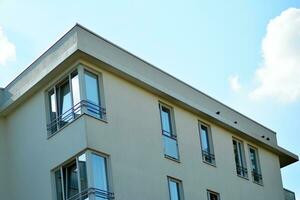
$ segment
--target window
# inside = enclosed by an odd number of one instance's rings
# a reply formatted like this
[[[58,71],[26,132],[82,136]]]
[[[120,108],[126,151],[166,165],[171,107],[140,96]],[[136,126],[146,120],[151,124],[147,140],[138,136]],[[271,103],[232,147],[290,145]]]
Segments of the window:
[[[164,147],[164,152],[166,157],[169,158],[177,160],[179,160],[178,146],[177,141],[177,137],[174,130],[175,130],[174,127],[173,119],[171,110],[169,107],[159,104],[161,121],[162,131]]]
[[[255,148],[251,146],[249,146],[249,153],[251,165],[251,171],[253,180],[255,183],[262,184],[262,177],[260,165],[258,153],[258,150]]]
[[[201,145],[202,153],[202,157],[203,161],[204,161],[211,164],[215,165],[215,159],[213,147],[212,138],[211,134],[210,127],[206,125],[205,124],[200,122],[199,124],[200,134],[199,132]]]
[[[247,178],[248,177],[248,173],[246,163],[244,149],[243,143],[240,141],[236,139],[233,139],[233,144],[234,154],[236,166],[237,175]]]
[[[90,151],[86,151],[86,152],[75,158],[68,163],[60,167],[54,171],[55,184],[56,198],[58,200],[85,200],[89,199],[104,200],[109,200],[114,198],[113,193],[109,192],[109,186],[107,177],[106,158]],[[89,168],[92,171],[88,171]],[[90,174],[90,176],[87,175]]]
[[[214,192],[208,190],[207,192],[208,200],[220,200],[220,195],[218,193]]]
[[[182,182],[180,181],[169,177],[168,179],[168,183],[169,189],[170,200],[183,200],[183,195]]]
[[[47,126],[48,133],[48,137],[52,136],[60,129],[84,113],[92,116],[96,118],[105,120],[105,116],[106,112],[104,108],[101,107],[99,83],[99,77],[95,74],[80,67],[75,70],[68,75],[57,84],[50,89],[47,94],[48,106],[49,114],[48,116],[49,122]]]

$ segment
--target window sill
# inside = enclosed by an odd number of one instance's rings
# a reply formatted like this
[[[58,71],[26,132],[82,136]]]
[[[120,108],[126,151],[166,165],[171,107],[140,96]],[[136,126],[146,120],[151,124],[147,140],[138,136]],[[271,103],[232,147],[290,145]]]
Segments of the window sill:
[[[248,177],[237,174],[237,177],[244,179],[248,181],[249,181],[249,177],[247,176]]]
[[[181,163],[180,160],[173,157],[169,156],[165,154],[164,156],[165,158],[178,163]]]
[[[49,139],[53,137],[59,133],[60,132],[67,127],[72,124],[83,116],[86,115],[84,116],[88,116],[97,120],[101,121],[105,123],[108,123],[107,120],[100,118],[98,118],[87,113],[83,113],[77,117],[70,122],[68,123],[64,126],[55,132],[50,134],[47,134],[47,139]]]
[[[217,167],[216,164],[217,163],[209,162],[203,159],[202,161],[204,161],[202,162],[213,167]]]
[[[253,180],[253,184],[254,183],[258,185],[263,187],[263,185],[264,187],[263,182],[258,182]]]

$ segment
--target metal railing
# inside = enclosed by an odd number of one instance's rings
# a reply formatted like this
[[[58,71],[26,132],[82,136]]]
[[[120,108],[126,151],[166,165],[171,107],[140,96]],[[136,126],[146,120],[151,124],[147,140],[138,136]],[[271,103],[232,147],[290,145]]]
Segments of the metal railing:
[[[295,193],[289,190],[286,189],[282,189],[284,190],[284,200],[296,200]]]
[[[110,192],[95,188],[89,188],[67,199],[68,200],[84,200],[88,198],[91,199],[97,199],[97,197],[106,200],[110,200],[114,199],[114,193]]]
[[[262,174],[257,172],[258,171],[252,171],[252,173],[253,181],[257,183],[262,184],[263,181]]]
[[[106,109],[101,107],[98,105],[86,100],[83,100],[78,103],[63,113],[53,120],[48,124],[47,125],[48,137],[50,137],[56,133],[59,130],[69,123],[73,121],[81,115],[86,114],[90,115],[99,119],[106,120]]]
[[[215,155],[205,150],[202,150],[202,157],[204,161],[212,164],[215,164]]]
[[[248,176],[248,172],[247,168],[244,167],[239,165],[236,165],[237,174],[240,176],[247,178]]]
[[[177,137],[176,135],[164,130],[162,130],[162,134],[163,136],[165,156],[172,159],[179,160],[179,155],[178,148]]]

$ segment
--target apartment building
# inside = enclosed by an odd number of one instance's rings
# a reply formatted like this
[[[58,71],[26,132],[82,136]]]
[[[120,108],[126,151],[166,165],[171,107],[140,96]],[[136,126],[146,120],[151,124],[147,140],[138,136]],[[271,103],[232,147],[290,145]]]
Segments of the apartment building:
[[[298,156],[277,145],[276,133],[135,56],[79,25],[75,26],[61,38],[6,87],[0,90],[0,189],[1,199],[10,200],[126,200],[280,200],[295,198],[293,192],[283,189],[280,169],[298,161]]]

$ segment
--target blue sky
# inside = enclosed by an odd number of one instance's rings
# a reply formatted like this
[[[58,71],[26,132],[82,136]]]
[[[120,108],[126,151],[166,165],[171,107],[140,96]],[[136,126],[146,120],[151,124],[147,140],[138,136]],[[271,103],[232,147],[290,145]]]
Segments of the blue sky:
[[[299,117],[300,111],[300,60],[297,56],[300,52],[300,10],[300,2],[296,0],[259,0],[243,1],[237,0],[217,1],[213,0],[207,1],[196,0],[192,1],[133,1],[90,1],[83,3],[76,1],[50,1],[46,2],[29,0],[18,3],[14,0],[0,0],[0,87],[4,87],[48,48],[77,22],[85,26],[93,31],[193,86],[272,129],[277,132],[279,144],[295,153],[300,155],[300,141],[298,133],[300,129]],[[284,186],[300,194],[300,163],[286,167],[282,171]]]

